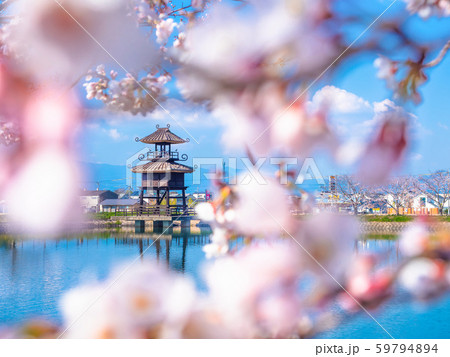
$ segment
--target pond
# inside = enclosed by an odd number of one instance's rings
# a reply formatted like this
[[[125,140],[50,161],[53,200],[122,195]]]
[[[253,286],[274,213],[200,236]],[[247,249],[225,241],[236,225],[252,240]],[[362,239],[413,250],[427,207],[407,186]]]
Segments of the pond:
[[[15,325],[32,318],[44,318],[58,323],[61,319],[59,312],[58,301],[64,292],[80,283],[94,279],[104,279],[115,266],[127,263],[135,259],[153,259],[173,270],[192,276],[200,289],[205,289],[201,277],[201,266],[205,259],[202,248],[209,240],[210,231],[198,228],[176,229],[168,234],[158,232],[140,233],[118,231],[104,232],[91,232],[83,236],[73,237],[69,236],[55,240],[22,240],[0,239],[0,326]],[[405,301],[407,296],[400,293],[381,310],[372,315],[394,338],[450,338],[450,325],[448,321],[450,309],[450,296],[445,296],[430,306]],[[318,337],[326,338],[388,338],[386,332],[368,315],[363,313]],[[378,252],[383,255],[383,264],[394,266],[400,258],[397,241],[390,239],[375,239],[360,240],[354,249],[363,252]],[[339,316],[339,308],[335,307],[332,311]]]

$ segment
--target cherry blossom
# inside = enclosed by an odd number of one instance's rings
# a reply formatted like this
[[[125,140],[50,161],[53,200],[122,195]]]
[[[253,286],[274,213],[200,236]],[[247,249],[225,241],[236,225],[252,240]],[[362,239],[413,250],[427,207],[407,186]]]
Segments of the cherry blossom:
[[[145,263],[127,269],[125,274],[122,270],[111,276],[110,280],[103,283],[93,283],[75,288],[67,293],[62,301],[62,307],[65,325],[70,327],[64,337],[69,338],[119,338],[180,337],[183,327],[189,318],[191,310],[195,303],[197,298],[193,285],[188,279],[180,277],[149,263]],[[101,303],[96,301],[99,294],[103,295]],[[89,312],[84,313],[87,308]]]
[[[433,297],[441,293],[446,288],[447,284],[445,276],[446,272],[446,267],[443,261],[426,258],[422,257],[414,260],[406,264],[401,270],[398,279],[401,286],[407,290],[411,294],[421,299],[425,299]]]
[[[272,179],[268,179],[263,182],[259,182],[254,178],[249,178],[249,183],[245,177],[242,177],[235,188],[235,193],[237,197],[237,201],[234,207],[234,215],[233,226],[237,231],[252,235],[262,235],[267,236],[273,234],[279,234],[285,230],[289,230],[292,223],[292,218],[289,211],[286,190],[278,183]]]
[[[400,237],[399,244],[399,249],[401,250],[402,254],[408,257],[418,256],[425,252],[429,244],[429,238],[430,234],[425,224],[421,222],[416,222],[403,231]]]
[[[208,17],[186,31],[185,50],[179,53],[179,59],[186,69],[178,72],[177,77],[180,88],[187,97],[201,100],[210,99],[217,94],[225,94],[229,91],[237,90],[250,82],[268,78],[278,78],[295,73],[306,75],[315,71],[329,61],[336,52],[332,42],[310,14],[311,2],[301,1],[302,6],[296,7],[286,6],[287,1],[270,1],[261,6],[251,3],[248,13],[244,16],[239,15],[226,5],[218,3],[211,7]],[[295,61],[289,60],[296,57]]]
[[[386,269],[376,269],[376,260],[374,256],[363,255],[354,259],[350,265],[347,272],[348,280],[346,284],[346,291],[340,293],[340,302],[343,307],[350,311],[355,311],[359,310],[361,305],[366,308],[376,308],[387,298],[393,293],[392,289],[392,285],[394,281],[394,276],[392,272]]]
[[[197,214],[200,219],[206,222],[210,222],[214,221],[215,217],[215,215],[214,208],[212,204],[207,202],[200,202],[202,203],[198,203],[195,207],[195,210]]]
[[[12,221],[16,228],[37,234],[52,234],[63,228],[64,222],[68,219],[72,222],[76,221],[78,202],[77,192],[78,182],[78,170],[75,164],[76,160],[72,150],[72,143],[73,135],[79,122],[79,110],[77,101],[70,95],[61,94],[53,90],[42,90],[31,96],[26,103],[20,123],[20,128],[23,139],[20,144],[20,150],[15,152],[8,159],[9,171],[9,180],[4,183],[2,189],[8,202]],[[54,214],[48,215],[49,210],[55,210]]]
[[[302,157],[306,157],[319,148],[324,148],[332,152],[337,146],[338,140],[328,125],[326,112],[322,110],[308,110],[304,100],[287,95],[284,84],[272,81],[268,81],[256,90],[251,89],[245,90],[232,99],[226,98],[217,105],[216,115],[223,123],[225,129],[222,140],[228,148],[249,147],[253,153],[259,156],[264,156],[275,152]]]
[[[229,249],[227,235],[227,231],[222,228],[216,228],[213,233],[211,237],[211,243],[204,246],[203,250],[205,253],[207,258],[218,257],[226,254]]]
[[[320,276],[327,285],[337,286],[335,280],[341,281],[346,271],[348,263],[353,256],[354,246],[359,234],[358,229],[358,224],[352,216],[340,215],[325,212],[312,216],[301,225],[296,237],[297,241],[302,246],[302,254],[310,269]],[[335,279],[330,279],[330,275]]]
[[[156,27],[156,31],[157,41],[159,44],[163,44],[167,43],[168,40],[174,29],[177,25],[172,18],[167,18],[169,19],[164,19],[160,21]]]
[[[408,138],[407,128],[408,126],[407,121],[408,119],[404,111],[400,108],[391,106],[379,114],[381,123],[378,132],[369,144],[368,144],[360,162],[358,174],[363,183],[371,185],[380,184],[384,183],[392,172],[401,164],[407,146]]]
[[[49,0],[34,1],[30,0],[20,0],[17,5],[18,21],[10,25],[6,46],[17,57],[18,61],[31,76],[40,80],[47,80],[51,78],[60,81],[67,81],[71,84],[87,71],[93,63],[104,62],[119,63],[126,68],[140,68],[155,61],[156,57],[156,52],[152,50],[152,44],[140,34],[132,20],[126,16],[125,1],[121,0],[107,0],[99,2],[90,0],[63,0],[59,1]],[[134,56],[127,56],[130,51],[134,52]]]
[[[374,65],[378,70],[377,77],[386,81],[389,88],[396,90],[398,84],[396,81],[395,76],[398,70],[398,66],[397,62],[391,60],[384,56],[380,56],[374,61]]]
[[[193,7],[196,9],[203,9],[206,4],[207,0],[192,0],[191,5]]]
[[[105,70],[105,66],[99,65],[94,72],[90,70],[86,78],[87,82],[84,85],[88,99],[95,99],[100,100],[112,111],[121,111],[130,112],[134,115],[140,114],[145,115],[153,111],[161,105],[165,98],[164,96],[167,92],[165,85],[170,79],[170,74],[154,75],[150,73],[141,78],[129,74],[124,78],[120,80],[117,79],[117,73],[113,71],[108,75]]]
[[[412,13],[417,13],[421,17],[425,19],[429,18],[429,17],[434,15],[443,16],[450,16],[450,0],[403,0],[406,2],[408,11]]]
[[[290,333],[295,334],[297,325],[301,317],[301,311],[300,296],[297,287],[297,275],[301,266],[297,249],[292,248],[290,243],[280,244],[261,245],[245,248],[238,253],[236,257],[228,257],[214,261],[205,271],[206,277],[210,291],[210,297],[223,318],[225,325],[229,325],[232,329],[234,336],[245,337],[266,337],[289,336]]]

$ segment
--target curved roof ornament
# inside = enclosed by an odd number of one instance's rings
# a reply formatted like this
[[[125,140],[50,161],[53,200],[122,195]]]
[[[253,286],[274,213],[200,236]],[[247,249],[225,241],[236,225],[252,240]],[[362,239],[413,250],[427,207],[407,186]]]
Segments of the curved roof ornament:
[[[162,127],[162,128],[157,125],[157,130],[149,135],[139,140],[141,142],[148,144],[180,144],[184,143],[189,142],[189,139],[185,140],[173,133],[169,129],[170,125],[168,123],[167,127]]]

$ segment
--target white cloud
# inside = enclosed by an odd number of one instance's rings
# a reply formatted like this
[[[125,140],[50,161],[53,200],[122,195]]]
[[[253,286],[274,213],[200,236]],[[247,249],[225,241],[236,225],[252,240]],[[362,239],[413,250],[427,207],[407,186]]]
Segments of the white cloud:
[[[423,155],[419,153],[412,153],[411,156],[411,160],[417,161],[422,159],[423,157]]]
[[[315,93],[310,103],[313,109],[316,109],[324,106],[335,113],[353,113],[367,110],[371,110],[371,106],[369,102],[353,93],[347,91],[333,86],[326,86]]]
[[[309,110],[316,110],[322,105],[328,105],[330,117],[330,124],[336,131],[338,135],[344,139],[351,140],[365,141],[376,128],[387,111],[405,111],[402,107],[396,105],[392,100],[388,99],[378,102],[371,103],[363,98],[351,92],[332,86],[325,86],[314,94],[313,98],[308,104]],[[425,135],[430,133],[420,123],[417,117],[413,114],[407,113],[410,119],[410,126],[412,129],[412,133],[417,133],[421,135]]]
[[[447,125],[440,122],[438,122],[437,125],[441,128],[445,130],[448,130],[449,128]]]
[[[113,140],[117,140],[121,139],[122,136],[121,135],[118,131],[117,129],[113,128],[108,130],[108,134]]]
[[[395,103],[388,99],[386,99],[380,102],[374,102],[373,104],[373,108],[375,113],[382,113],[390,110],[399,108],[399,107],[395,105]]]

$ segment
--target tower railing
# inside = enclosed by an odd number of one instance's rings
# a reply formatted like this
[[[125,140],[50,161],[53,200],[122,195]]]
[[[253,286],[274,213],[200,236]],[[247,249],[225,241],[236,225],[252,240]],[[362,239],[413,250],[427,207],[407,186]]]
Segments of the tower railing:
[[[179,152],[177,151],[170,152],[168,151],[149,151],[146,156],[148,160],[159,159],[170,159],[179,160]]]
[[[180,189],[185,187],[184,181],[171,179],[172,180],[166,179],[154,179],[152,180],[148,179],[146,180],[142,180],[142,187],[151,188],[164,188],[169,187],[172,189],[176,189],[176,188]]]

